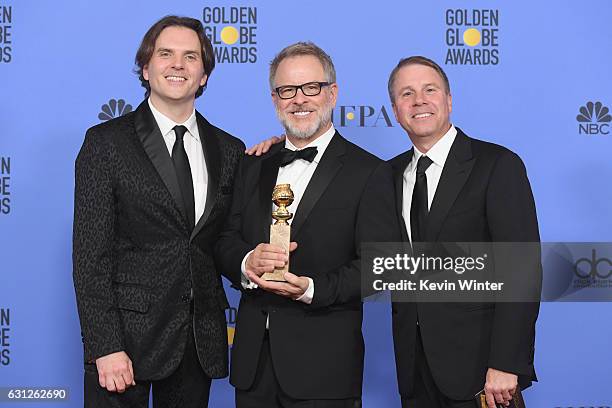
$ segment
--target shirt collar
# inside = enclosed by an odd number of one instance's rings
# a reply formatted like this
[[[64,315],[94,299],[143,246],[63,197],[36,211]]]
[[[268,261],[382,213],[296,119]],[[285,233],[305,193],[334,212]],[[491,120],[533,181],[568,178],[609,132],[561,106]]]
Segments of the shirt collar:
[[[163,137],[168,136],[175,126],[179,125],[183,125],[187,128],[188,132],[196,141],[200,141],[195,112],[195,108],[189,117],[182,123],[177,123],[172,120],[155,108],[149,97],[148,102],[149,106]]]
[[[293,145],[287,137],[285,140],[285,148],[292,150],[301,150],[308,147],[317,147],[317,154],[312,161],[318,164],[320,160],[336,131],[332,123],[329,129],[320,136],[305,146],[300,149]]]
[[[456,136],[457,135],[457,131],[453,124],[441,139],[436,142],[426,154],[431,159],[433,163],[440,167],[444,167],[444,165]],[[411,163],[411,169],[416,167],[417,160],[425,153],[420,152],[415,145],[413,157]]]

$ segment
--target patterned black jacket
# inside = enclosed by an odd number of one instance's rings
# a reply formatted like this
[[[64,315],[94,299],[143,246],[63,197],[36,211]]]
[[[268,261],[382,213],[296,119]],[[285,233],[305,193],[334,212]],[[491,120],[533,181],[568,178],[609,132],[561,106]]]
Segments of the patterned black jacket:
[[[91,362],[99,357],[122,350],[132,359],[136,380],[154,380],[166,377],[177,367],[182,357],[190,325],[189,300],[192,288],[194,309],[193,327],[199,359],[204,370],[212,378],[227,376],[227,333],[224,310],[228,305],[212,256],[212,249],[228,212],[231,201],[235,171],[244,151],[242,142],[210,124],[197,112],[197,118],[208,174],[208,189],[204,213],[193,231],[189,229],[172,161],[146,100],[134,112],[90,128],[76,160],[75,205],[73,240],[73,274],[83,339],[85,362]]]

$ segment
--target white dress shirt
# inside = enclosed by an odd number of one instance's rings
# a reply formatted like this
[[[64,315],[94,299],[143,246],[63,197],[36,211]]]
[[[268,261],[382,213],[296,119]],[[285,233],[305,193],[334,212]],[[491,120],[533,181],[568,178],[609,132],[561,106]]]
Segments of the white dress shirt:
[[[192,176],[194,194],[195,210],[195,221],[196,225],[202,215],[206,204],[206,200],[208,181],[208,175],[205,161],[195,113],[195,109],[186,121],[182,123],[177,123],[172,120],[156,109],[149,98],[148,100],[149,106],[160,130],[170,155],[172,155],[172,151],[176,138],[173,128],[178,125],[186,126],[187,130],[186,134],[190,137],[184,137],[184,146],[188,158]]]
[[[296,211],[307,187],[325,151],[336,131],[332,124],[329,130],[313,141],[302,148],[313,147],[317,147],[317,153],[312,162],[301,159],[296,160],[285,166],[279,168],[276,184],[290,184],[294,195],[294,202],[286,208],[295,216]],[[308,277],[309,282],[309,286],[303,295],[295,300],[310,304],[314,295],[314,283],[312,279]],[[257,285],[249,281],[246,275],[246,260],[252,252],[251,250],[243,259],[241,267],[243,275],[242,286],[247,289],[252,289],[257,287]],[[285,148],[292,150],[301,150],[294,146],[287,137],[285,141]],[[276,205],[272,204],[275,210]],[[292,220],[288,221],[290,225]]]
[[[457,133],[456,129],[452,124],[450,128],[447,132],[425,155],[431,159],[433,163],[428,168],[425,173],[427,178],[428,208],[430,208],[438,185],[443,168]],[[416,173],[417,163],[420,157],[424,154],[415,147],[411,162],[408,165],[403,174],[403,187],[402,214],[410,241],[412,242],[410,220],[410,213],[413,191],[416,180]]]

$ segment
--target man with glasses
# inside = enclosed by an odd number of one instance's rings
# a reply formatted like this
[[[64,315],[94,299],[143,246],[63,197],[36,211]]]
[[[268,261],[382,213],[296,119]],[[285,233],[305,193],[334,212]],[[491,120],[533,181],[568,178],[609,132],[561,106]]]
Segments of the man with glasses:
[[[362,316],[360,261],[360,242],[399,241],[400,233],[395,211],[393,183],[389,165],[343,138],[333,127],[331,117],[338,91],[333,63],[325,52],[312,43],[297,43],[283,49],[271,62],[269,79],[274,107],[287,135],[285,142],[274,145],[266,155],[246,157],[237,175],[232,208],[225,228],[216,247],[217,262],[226,276],[242,291],[232,352],[230,382],[236,386],[236,407],[361,407],[361,399],[364,349],[361,330]],[[295,197],[288,209],[292,214],[290,254],[268,243],[272,208],[272,189],[279,184],[290,184]],[[262,280],[261,275],[285,265],[290,256],[289,273],[285,274],[286,283]]]

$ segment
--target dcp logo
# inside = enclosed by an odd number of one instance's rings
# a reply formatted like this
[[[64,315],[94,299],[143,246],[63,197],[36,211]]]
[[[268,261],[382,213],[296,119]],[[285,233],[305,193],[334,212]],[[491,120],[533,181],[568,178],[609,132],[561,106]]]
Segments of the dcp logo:
[[[593,102],[589,101],[585,106],[580,106],[579,113],[576,118],[579,123],[579,134],[587,134],[591,135],[596,134],[602,134],[607,135],[609,132],[610,122],[612,121],[612,117],[609,113],[609,109],[600,102]]]
[[[576,276],[582,279],[608,279],[612,274],[612,261],[608,258],[597,258],[596,250],[592,249],[591,259],[585,257],[577,260],[574,265],[574,272]]]

